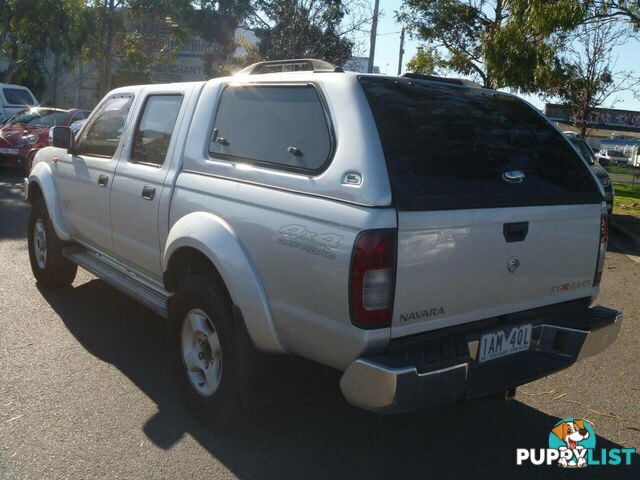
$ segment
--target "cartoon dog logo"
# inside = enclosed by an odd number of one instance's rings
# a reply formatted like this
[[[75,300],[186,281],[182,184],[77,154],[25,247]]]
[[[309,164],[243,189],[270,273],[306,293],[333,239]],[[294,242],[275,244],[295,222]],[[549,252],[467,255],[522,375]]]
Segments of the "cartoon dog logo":
[[[560,457],[557,464],[562,467],[577,468],[585,467],[588,465],[587,458],[587,449],[595,447],[595,440],[591,426],[582,419],[565,419],[554,426],[551,432],[550,439],[550,447],[551,445],[551,438],[553,434],[559,441],[554,442],[557,448],[560,452]]]

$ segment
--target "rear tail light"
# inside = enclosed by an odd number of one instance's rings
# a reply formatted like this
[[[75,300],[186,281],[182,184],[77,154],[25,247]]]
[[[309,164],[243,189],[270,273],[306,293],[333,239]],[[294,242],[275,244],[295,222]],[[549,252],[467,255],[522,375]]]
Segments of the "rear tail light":
[[[354,325],[363,328],[380,328],[389,326],[391,322],[394,292],[396,259],[396,230],[373,230],[362,232],[356,239],[351,265],[350,292],[350,302],[351,320]]]
[[[599,286],[602,278],[603,269],[605,260],[605,256],[607,248],[608,238],[608,215],[602,215],[601,219],[599,247],[596,271],[594,276],[593,285],[595,287]]]

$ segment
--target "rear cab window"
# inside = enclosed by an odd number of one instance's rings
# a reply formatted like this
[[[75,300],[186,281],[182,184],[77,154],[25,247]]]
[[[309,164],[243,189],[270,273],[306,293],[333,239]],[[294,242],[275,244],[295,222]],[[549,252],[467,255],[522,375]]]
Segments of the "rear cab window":
[[[220,98],[209,146],[209,153],[213,157],[255,164],[266,167],[313,174],[322,171],[329,161],[332,154],[332,139],[330,127],[320,94],[314,85],[307,84],[252,84],[248,85],[229,85],[225,87]]]
[[[598,203],[602,201],[601,193],[589,169],[564,137],[538,113],[524,102],[514,97],[485,89],[453,86],[424,81],[361,76],[360,80],[375,120],[383,147],[395,203],[398,208],[406,210],[431,210],[587,203]],[[521,171],[526,177],[521,183],[507,183],[502,176],[509,171]]]

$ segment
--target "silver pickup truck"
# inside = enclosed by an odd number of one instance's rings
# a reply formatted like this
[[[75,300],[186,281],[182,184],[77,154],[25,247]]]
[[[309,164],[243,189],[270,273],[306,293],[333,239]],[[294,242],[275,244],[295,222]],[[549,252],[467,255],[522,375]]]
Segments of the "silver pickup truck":
[[[319,60],[301,60],[254,64],[234,76],[202,82],[124,87],[107,94],[75,137],[66,126],[51,129],[51,146],[40,150],[24,187],[32,207],[27,238],[31,263],[37,282],[44,287],[69,287],[79,265],[166,318],[178,385],[194,412],[217,423],[232,418],[242,400],[243,386],[253,382],[255,355],[292,353],[343,371],[339,386],[349,403],[380,413],[405,411],[481,396],[513,393],[515,387],[564,368],[611,345],[620,330],[622,313],[592,304],[598,294],[607,243],[607,218],[602,189],[593,172],[563,135],[535,109],[515,96],[468,85],[463,81],[410,74],[398,77],[349,73]]]

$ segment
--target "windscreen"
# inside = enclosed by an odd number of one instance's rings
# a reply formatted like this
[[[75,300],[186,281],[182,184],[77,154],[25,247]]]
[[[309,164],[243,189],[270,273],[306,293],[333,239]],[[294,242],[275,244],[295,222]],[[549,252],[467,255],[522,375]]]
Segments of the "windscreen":
[[[13,116],[7,123],[10,124],[18,124],[43,127],[64,126],[68,115],[68,112],[37,108],[22,111]]]
[[[588,168],[565,138],[531,107],[515,97],[480,88],[469,88],[416,80],[362,76],[360,80],[377,125],[385,155],[395,202],[398,208],[412,210],[475,208],[583,203],[598,203],[603,200],[595,181]],[[518,183],[509,182],[510,172],[523,173],[525,178]]]

